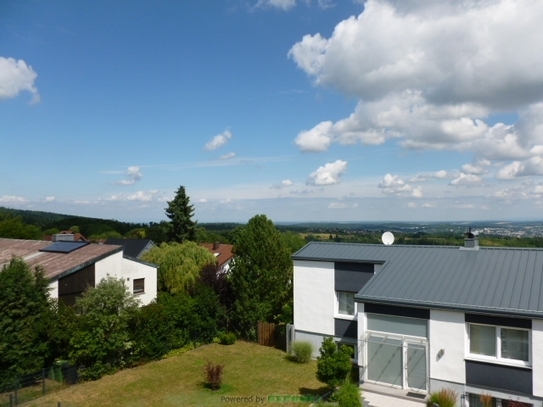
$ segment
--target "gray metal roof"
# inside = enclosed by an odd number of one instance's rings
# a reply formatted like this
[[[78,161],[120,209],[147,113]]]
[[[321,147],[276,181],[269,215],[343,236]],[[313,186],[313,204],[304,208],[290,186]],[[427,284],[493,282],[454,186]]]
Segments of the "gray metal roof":
[[[363,288],[356,296],[359,301],[420,307],[448,309],[543,318],[543,249],[478,247],[478,249],[468,249],[450,246],[419,246],[397,245],[387,246],[381,245],[311,242],[291,257],[295,260],[336,261],[383,263],[382,268]]]

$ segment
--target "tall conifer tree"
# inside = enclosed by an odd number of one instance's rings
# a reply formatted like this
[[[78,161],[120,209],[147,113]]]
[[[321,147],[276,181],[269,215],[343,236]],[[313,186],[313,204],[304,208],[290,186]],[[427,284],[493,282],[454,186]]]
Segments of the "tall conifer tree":
[[[189,203],[190,199],[186,194],[184,186],[180,186],[176,192],[176,196],[172,201],[168,201],[168,206],[166,209],[166,214],[170,221],[169,240],[181,243],[188,241],[196,241],[196,222],[192,220],[194,212],[194,207]]]

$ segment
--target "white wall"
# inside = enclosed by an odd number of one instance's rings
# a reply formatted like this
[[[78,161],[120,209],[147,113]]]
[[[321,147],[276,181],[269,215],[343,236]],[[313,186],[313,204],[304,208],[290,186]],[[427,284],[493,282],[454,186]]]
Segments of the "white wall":
[[[429,374],[430,378],[450,382],[465,383],[465,367],[466,331],[465,317],[464,313],[438,310],[430,310],[429,331],[429,361],[430,365]],[[442,348],[444,352],[440,358],[438,354]]]
[[[539,397],[543,397],[543,321],[534,319],[532,322],[532,363],[533,385],[533,395]]]
[[[95,263],[95,284],[97,285],[104,278],[109,275],[118,279],[123,279],[128,291],[133,293],[133,279],[140,278],[145,278],[145,292],[136,296],[140,299],[142,305],[146,305],[156,298],[157,292],[157,268],[134,260],[124,258],[122,251],[105,258]]]
[[[144,293],[136,294],[136,297],[141,301],[142,305],[147,305],[157,297],[157,268],[140,262],[125,258],[122,258],[122,276],[129,291],[133,292],[133,280],[135,279],[144,278],[145,289]]]
[[[98,285],[100,281],[108,275],[117,278],[122,278],[122,266],[123,254],[121,250],[95,263],[95,285]]]
[[[334,262],[302,261],[296,260],[294,263],[294,277],[293,281],[294,295],[294,325],[296,330],[299,330],[334,336],[334,313],[336,305],[334,269]]]
[[[49,285],[50,293],[50,298],[53,299],[58,299],[58,280],[53,280],[55,281],[50,281]]]

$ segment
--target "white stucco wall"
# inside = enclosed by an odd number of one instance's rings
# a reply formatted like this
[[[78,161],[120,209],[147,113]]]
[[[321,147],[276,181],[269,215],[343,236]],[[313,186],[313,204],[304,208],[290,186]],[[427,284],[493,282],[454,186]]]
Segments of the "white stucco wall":
[[[336,299],[334,285],[334,262],[298,261],[294,261],[294,276],[293,280],[294,296],[294,325],[296,330],[298,330],[334,336],[334,314],[336,303]]]
[[[54,280],[49,282],[50,296],[51,299],[58,299],[58,280]]]
[[[95,263],[95,284],[97,285],[104,278],[108,275],[117,278],[122,278],[122,265],[123,255],[122,250],[109,256]]]
[[[533,385],[533,395],[539,397],[543,397],[543,320],[534,320],[532,322],[532,363]]]
[[[142,305],[147,305],[157,297],[157,268],[149,265],[125,258],[122,258],[122,276],[129,291],[133,292],[133,280],[135,279],[144,278],[145,291],[135,295],[141,301]]]
[[[128,291],[133,293],[133,280],[139,278],[145,278],[145,292],[137,295],[140,300],[142,305],[146,305],[156,298],[157,292],[157,268],[131,259],[124,258],[122,252],[118,252],[95,263],[95,284],[99,284],[100,281],[108,275],[123,280]]]
[[[430,362],[429,374],[430,378],[450,382],[465,383],[465,365],[466,329],[465,318],[464,313],[438,310],[431,310],[429,324],[429,364]],[[437,356],[442,348],[444,352],[441,357]]]

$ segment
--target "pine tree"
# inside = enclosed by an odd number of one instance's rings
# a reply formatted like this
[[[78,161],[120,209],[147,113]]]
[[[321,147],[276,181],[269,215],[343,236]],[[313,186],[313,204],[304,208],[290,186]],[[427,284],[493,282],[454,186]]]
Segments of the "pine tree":
[[[194,212],[194,206],[189,204],[190,199],[186,194],[184,186],[180,186],[176,192],[176,196],[172,201],[168,201],[168,208],[166,208],[166,216],[170,219],[169,240],[181,243],[188,241],[196,241],[196,222],[192,220]]]

